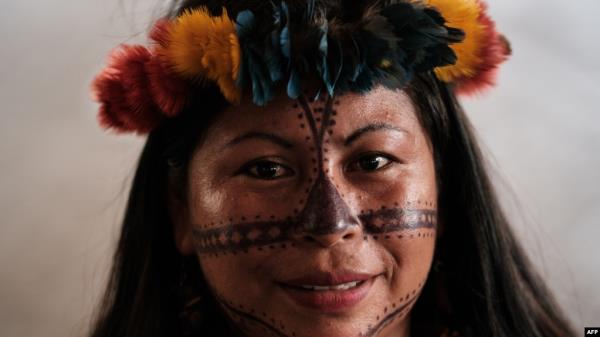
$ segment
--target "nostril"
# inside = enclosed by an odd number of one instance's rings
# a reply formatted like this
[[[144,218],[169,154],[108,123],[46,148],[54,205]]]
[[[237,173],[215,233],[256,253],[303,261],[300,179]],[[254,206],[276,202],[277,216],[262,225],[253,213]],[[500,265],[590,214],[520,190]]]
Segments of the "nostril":
[[[355,235],[352,233],[349,233],[345,234],[342,238],[346,240],[349,239],[350,239]]]

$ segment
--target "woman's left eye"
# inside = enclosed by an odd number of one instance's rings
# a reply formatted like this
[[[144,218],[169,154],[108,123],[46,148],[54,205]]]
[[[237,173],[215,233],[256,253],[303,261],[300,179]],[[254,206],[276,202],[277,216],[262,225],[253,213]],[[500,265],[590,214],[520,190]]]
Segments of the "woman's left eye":
[[[370,172],[379,170],[388,166],[394,162],[395,160],[388,156],[381,154],[368,154],[360,157],[348,166],[348,171],[365,171]]]
[[[293,175],[294,173],[290,168],[286,166],[273,161],[267,160],[259,160],[248,164],[242,169],[242,173],[253,178],[265,180],[272,180],[287,177]]]

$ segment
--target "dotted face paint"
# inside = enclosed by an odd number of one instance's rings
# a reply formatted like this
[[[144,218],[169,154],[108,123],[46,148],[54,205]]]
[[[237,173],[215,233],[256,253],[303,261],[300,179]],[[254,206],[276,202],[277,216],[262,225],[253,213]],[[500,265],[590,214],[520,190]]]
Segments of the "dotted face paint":
[[[381,88],[364,96],[354,95],[326,98],[310,103],[305,97],[258,111],[233,112],[215,127],[214,135],[225,134],[229,143],[248,143],[230,151],[219,151],[219,138],[209,136],[193,160],[191,172],[198,177],[191,184],[191,217],[193,225],[193,240],[204,274],[215,297],[229,317],[244,334],[251,336],[311,336],[318,330],[322,336],[385,336],[388,332],[406,329],[410,312],[424,284],[432,259],[437,223],[436,192],[432,156],[407,97]],[[369,276],[367,294],[357,304],[332,316],[304,306],[286,294],[289,288],[288,280],[307,275],[342,275],[355,272]],[[246,173],[227,175],[229,163],[242,157],[266,158],[275,169],[262,170],[268,173],[286,171],[277,179],[259,179]],[[396,101],[379,96],[394,95]],[[239,121],[254,113],[256,118]],[[359,281],[350,284],[355,287],[365,283]],[[301,290],[312,293],[326,290]],[[333,289],[326,292],[337,296]]]

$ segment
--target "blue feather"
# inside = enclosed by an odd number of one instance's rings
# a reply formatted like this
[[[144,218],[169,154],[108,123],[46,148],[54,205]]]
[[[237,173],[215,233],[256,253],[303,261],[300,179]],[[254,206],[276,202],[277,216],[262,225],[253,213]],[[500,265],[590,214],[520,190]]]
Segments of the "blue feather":
[[[281,51],[284,56],[288,59],[290,59],[291,55],[291,45],[289,35],[289,27],[287,26],[282,29],[282,30],[280,34],[280,39]]]
[[[302,94],[303,77],[312,75],[315,71],[323,83],[317,91],[315,99],[326,90],[331,96],[336,91],[349,90],[366,92],[379,82],[389,88],[403,87],[417,72],[430,71],[436,67],[454,63],[457,57],[448,45],[462,40],[465,34],[460,30],[446,27],[442,16],[436,10],[406,2],[382,6],[381,10],[363,18],[351,29],[343,28],[330,33],[327,20],[320,26],[316,27],[314,21],[317,10],[317,0],[307,0],[303,13],[291,13],[286,2],[270,0],[272,10],[266,20],[270,22],[263,25],[264,20],[259,21],[253,12],[246,10],[239,13],[236,18],[236,30],[242,51],[242,59],[236,84],[241,87],[251,86],[253,99],[256,104],[263,105],[273,98],[276,83],[287,76],[287,95],[294,100]],[[292,25],[290,15],[300,22]]]
[[[359,77],[362,70],[364,64],[364,60],[363,53],[360,48],[359,45],[354,37],[352,37],[352,42],[354,47],[357,52],[358,56],[358,64],[357,64],[353,74],[351,77],[351,81],[355,81]]]
[[[257,71],[258,66],[250,50],[247,50],[245,59],[250,79],[250,85],[251,83],[253,101],[257,104],[260,105],[259,103],[262,101],[263,94],[262,87],[259,82]]]
[[[315,4],[315,0],[308,0],[307,5],[307,9],[305,13],[305,18],[306,22],[310,22],[312,19],[314,15]]]
[[[239,39],[243,39],[250,34],[251,29],[254,27],[255,21],[255,16],[252,11],[248,10],[243,11],[239,12],[236,18],[236,32]]]
[[[267,73],[266,65],[262,63],[259,55],[253,55],[248,58],[250,69],[250,74],[252,78],[252,87],[253,99],[254,103],[260,106],[264,106],[267,102],[271,100],[273,97],[272,83],[268,74]]]
[[[315,96],[313,98],[313,102],[318,100],[322,92],[322,91],[320,88],[315,94]]]
[[[363,67],[363,68],[359,75],[352,84],[353,90],[355,91],[362,92],[366,92],[372,89],[373,85],[374,85],[373,80],[373,76],[370,70],[369,70],[365,67]]]
[[[287,93],[289,97],[293,99],[297,99],[300,96],[301,92],[301,84],[300,79],[298,73],[294,70],[292,68],[287,86]]]
[[[328,63],[327,59],[328,55],[328,35],[327,37],[328,29],[327,22],[319,27],[320,35],[321,35],[318,48],[320,60],[317,60],[317,65],[316,63],[317,70],[321,77],[323,81],[330,96],[333,96],[333,91],[334,87],[330,79]]]
[[[291,50],[290,31],[289,26],[290,20],[289,13],[289,9],[286,3],[282,2],[279,10],[280,14],[279,15],[281,19],[285,18],[284,25],[281,30],[279,34],[279,43],[283,56],[289,60],[291,57]]]
[[[341,74],[344,61],[343,52],[342,47],[340,41],[336,39],[330,38],[332,40],[327,44],[330,46],[335,46],[335,49],[332,49],[333,55],[331,56],[332,53],[328,53],[328,58],[329,56],[333,63],[333,67],[329,67],[329,71],[333,71],[333,76],[330,75],[329,87],[327,88],[331,96],[334,91]]]
[[[278,33],[275,30],[271,35],[266,47],[265,54],[265,62],[269,70],[271,81],[276,82],[280,80],[283,75],[281,70],[281,66],[282,60],[280,52],[281,49],[279,43]]]
[[[269,2],[271,3],[273,15],[273,21],[275,25],[279,25],[281,21],[281,12],[277,6],[273,1]]]

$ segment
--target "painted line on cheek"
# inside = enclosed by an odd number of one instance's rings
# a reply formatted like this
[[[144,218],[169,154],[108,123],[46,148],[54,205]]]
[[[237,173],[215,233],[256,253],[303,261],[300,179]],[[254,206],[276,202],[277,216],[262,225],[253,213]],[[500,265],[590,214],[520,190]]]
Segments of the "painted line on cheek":
[[[228,252],[244,252],[253,247],[261,247],[281,244],[276,248],[285,248],[282,243],[291,240],[291,230],[298,226],[293,218],[288,217],[287,219],[278,221],[265,221],[233,224],[220,227],[202,230],[194,229],[193,234],[197,252],[203,254],[210,254]]]
[[[294,232],[301,228],[300,216],[295,218],[289,217],[284,220],[268,220],[256,222],[238,223],[215,228],[205,229],[194,229],[193,233],[197,253],[202,254],[235,253],[245,253],[252,248],[262,249],[266,247],[270,249],[284,249],[292,247]],[[405,231],[423,228],[435,229],[437,213],[435,210],[425,209],[389,208],[358,215],[360,221],[366,234],[375,235],[384,235],[390,233],[404,233]],[[203,226],[194,226],[199,228]],[[407,234],[406,238],[410,238]]]
[[[402,305],[398,307],[380,320],[376,325],[371,327],[364,333],[359,333],[359,337],[370,337],[374,336],[378,333],[384,328],[388,325],[392,323],[396,318],[403,316],[409,310],[407,310],[416,300],[421,292],[415,292],[411,298],[406,302]]]
[[[275,326],[257,316],[237,308],[227,303],[223,299],[217,298],[220,303],[228,310],[232,313],[243,319],[250,321],[259,325],[267,331],[274,336],[281,337],[292,337],[297,335],[293,332],[290,336],[280,330]]]
[[[364,225],[366,233],[377,234],[422,228],[436,228],[437,222],[437,211],[429,209],[417,209],[395,208],[387,208],[358,215],[359,219]]]

